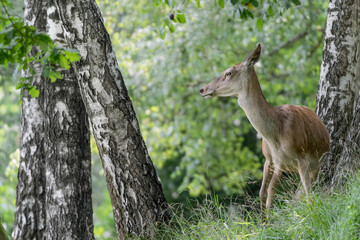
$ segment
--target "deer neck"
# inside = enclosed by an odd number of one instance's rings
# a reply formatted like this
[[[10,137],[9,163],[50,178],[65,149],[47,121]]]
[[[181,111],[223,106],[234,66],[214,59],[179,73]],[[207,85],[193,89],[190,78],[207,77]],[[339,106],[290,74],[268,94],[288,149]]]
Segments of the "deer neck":
[[[278,138],[279,129],[279,125],[277,115],[275,110],[266,100],[263,94],[257,77],[255,72],[253,68],[249,70],[249,79],[247,88],[242,93],[238,95],[238,103],[241,108],[245,111],[247,117],[252,125],[257,131],[260,134],[266,139],[270,140]]]

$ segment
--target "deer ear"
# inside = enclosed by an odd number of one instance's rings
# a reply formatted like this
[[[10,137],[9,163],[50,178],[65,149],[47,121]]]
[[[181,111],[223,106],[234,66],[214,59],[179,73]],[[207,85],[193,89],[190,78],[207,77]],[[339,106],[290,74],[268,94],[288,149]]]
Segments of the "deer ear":
[[[262,43],[258,43],[256,46],[256,47],[246,58],[245,57],[244,64],[249,66],[252,65],[256,64],[260,59],[261,55],[261,53],[263,45]]]

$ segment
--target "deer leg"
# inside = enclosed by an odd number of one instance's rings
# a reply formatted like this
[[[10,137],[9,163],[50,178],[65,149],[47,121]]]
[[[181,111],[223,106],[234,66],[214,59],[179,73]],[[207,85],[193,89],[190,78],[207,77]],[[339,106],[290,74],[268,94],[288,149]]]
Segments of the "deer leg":
[[[309,168],[307,166],[303,166],[299,168],[299,173],[301,181],[303,188],[301,192],[305,192],[306,195],[308,195],[310,190],[311,190],[311,185],[313,177],[312,178],[310,171],[309,173]]]
[[[261,204],[260,202],[261,207],[261,211],[262,219],[264,218],[265,210],[264,212],[264,207],[266,203],[266,192],[270,181],[273,175],[273,170],[272,165],[269,159],[266,159],[264,166],[263,173],[263,178],[261,187],[259,195],[260,196]]]
[[[272,201],[273,195],[274,195],[281,176],[282,172],[279,168],[275,168],[273,174],[273,175],[269,184],[269,186],[267,190],[267,195],[266,208],[268,211],[271,207],[272,209]]]
[[[300,200],[302,192],[302,190],[301,186],[298,186],[298,187],[295,193],[295,199]]]

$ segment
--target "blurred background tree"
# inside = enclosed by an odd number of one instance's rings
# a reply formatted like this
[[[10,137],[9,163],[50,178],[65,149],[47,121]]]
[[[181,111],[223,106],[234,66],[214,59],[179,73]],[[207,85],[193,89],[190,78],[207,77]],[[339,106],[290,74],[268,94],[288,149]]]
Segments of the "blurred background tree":
[[[154,3],[142,0],[130,0],[114,1],[98,1],[108,30],[126,83],[136,111],[144,138],[161,180],[166,197],[169,202],[183,202],[187,197],[198,198],[210,193],[215,193],[223,197],[230,196],[243,196],[246,187],[256,194],[264,160],[261,154],[260,140],[236,102],[236,98],[217,98],[206,101],[199,96],[199,89],[219,75],[223,70],[243,60],[257,42],[263,42],[265,50],[257,71],[265,97],[273,106],[287,103],[305,105],[314,109],[321,59],[327,4],[320,0],[310,1],[300,1],[300,6],[291,1],[261,1],[258,8],[245,5],[253,12],[254,20],[249,15],[245,21],[238,10],[238,1],[224,1],[223,9],[219,1],[200,1],[201,8],[197,8],[197,0],[183,5],[179,0],[173,10],[164,4],[157,7]],[[12,75],[13,66],[6,70],[0,66],[0,214],[5,228],[8,233],[12,231],[18,155],[19,123],[20,115],[19,94],[16,90]],[[113,239],[116,235],[112,217],[112,210],[106,187],[101,164],[94,141],[92,139],[93,163],[93,194],[95,234],[97,239]],[[173,23],[176,29],[171,35],[168,28],[164,29],[167,33],[163,41],[159,36],[161,23],[173,12],[179,10],[185,14],[187,24]],[[15,0],[13,14],[22,15],[22,3]],[[245,4],[251,1],[239,1]]]

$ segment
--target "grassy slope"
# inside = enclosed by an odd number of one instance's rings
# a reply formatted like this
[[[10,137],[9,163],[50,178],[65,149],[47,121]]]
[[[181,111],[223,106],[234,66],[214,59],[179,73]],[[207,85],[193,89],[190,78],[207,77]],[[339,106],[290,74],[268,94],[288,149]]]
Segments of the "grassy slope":
[[[209,201],[204,205],[191,209],[192,217],[184,217],[181,213],[177,213],[174,217],[170,226],[157,232],[155,239],[256,239],[316,239],[351,240],[360,239],[360,176],[353,180],[349,180],[347,185],[331,194],[319,193],[315,193],[300,201],[294,201],[289,197],[276,205],[271,214],[271,218],[267,224],[263,225],[260,221],[259,211],[255,208],[253,211],[243,210],[245,206],[231,207],[223,207],[216,198]],[[252,204],[258,206],[259,202]]]

